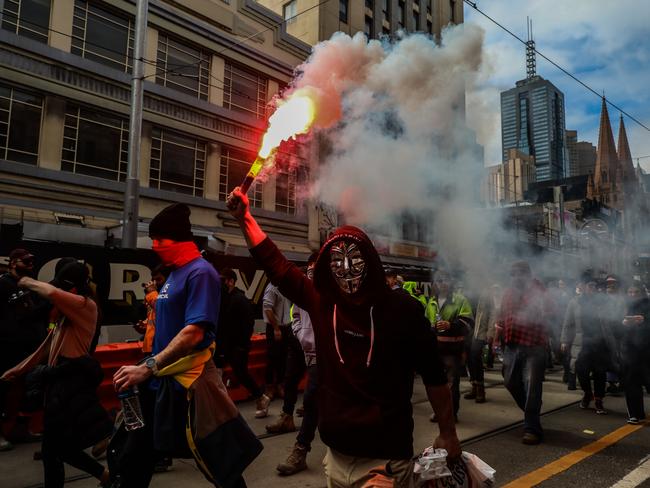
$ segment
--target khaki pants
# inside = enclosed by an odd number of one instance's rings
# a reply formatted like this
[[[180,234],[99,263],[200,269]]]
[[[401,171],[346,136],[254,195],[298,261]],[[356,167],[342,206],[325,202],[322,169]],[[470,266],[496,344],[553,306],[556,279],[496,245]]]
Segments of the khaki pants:
[[[354,457],[345,455],[328,448],[323,463],[327,479],[327,488],[414,488],[413,473],[413,462],[409,460],[386,460]]]

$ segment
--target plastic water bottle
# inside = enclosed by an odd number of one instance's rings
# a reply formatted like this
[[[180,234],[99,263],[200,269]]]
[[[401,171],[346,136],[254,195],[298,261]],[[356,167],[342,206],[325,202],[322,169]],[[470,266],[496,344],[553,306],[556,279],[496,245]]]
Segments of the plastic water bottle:
[[[118,393],[118,397],[121,403],[125,427],[126,431],[133,431],[141,428],[145,425],[140,404],[137,386],[133,386]]]

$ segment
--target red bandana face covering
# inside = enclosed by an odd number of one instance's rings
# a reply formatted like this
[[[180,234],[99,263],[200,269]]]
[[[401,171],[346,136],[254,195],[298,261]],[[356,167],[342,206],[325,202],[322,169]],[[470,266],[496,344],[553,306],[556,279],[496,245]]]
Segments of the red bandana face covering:
[[[189,241],[187,242],[178,242],[168,245],[158,245],[154,244],[152,247],[153,251],[159,256],[164,265],[175,269],[183,266],[193,260],[201,256],[197,246],[194,242]]]

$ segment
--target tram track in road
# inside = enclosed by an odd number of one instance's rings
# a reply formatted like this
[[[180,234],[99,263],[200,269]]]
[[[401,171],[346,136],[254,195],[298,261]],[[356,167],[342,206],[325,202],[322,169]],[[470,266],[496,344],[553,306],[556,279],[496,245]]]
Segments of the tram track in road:
[[[277,437],[289,434],[294,434],[300,430],[298,425],[295,431],[278,433],[264,433],[257,435],[258,440],[263,440]],[[485,385],[486,390],[496,387],[505,385],[501,380],[501,382],[495,381],[497,382],[490,382]],[[428,403],[428,399],[424,399],[413,402],[412,401],[412,405],[417,405],[424,404]],[[471,391],[470,389],[464,389],[460,391],[461,396]],[[520,422],[514,425],[519,425],[522,423]]]

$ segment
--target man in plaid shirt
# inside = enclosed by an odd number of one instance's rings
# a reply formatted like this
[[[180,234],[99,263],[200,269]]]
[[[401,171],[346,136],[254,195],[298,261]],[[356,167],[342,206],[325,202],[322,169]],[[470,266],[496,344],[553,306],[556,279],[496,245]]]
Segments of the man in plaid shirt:
[[[540,413],[542,401],[542,389],[546,359],[546,348],[548,340],[546,317],[550,311],[548,298],[543,285],[532,277],[531,270],[527,262],[521,261],[513,264],[511,270],[511,287],[506,289],[502,301],[498,324],[502,330],[502,337],[504,346],[503,365],[503,373],[505,386],[524,413],[524,435],[522,440],[524,444],[538,444],[542,439],[542,429],[540,421]]]

